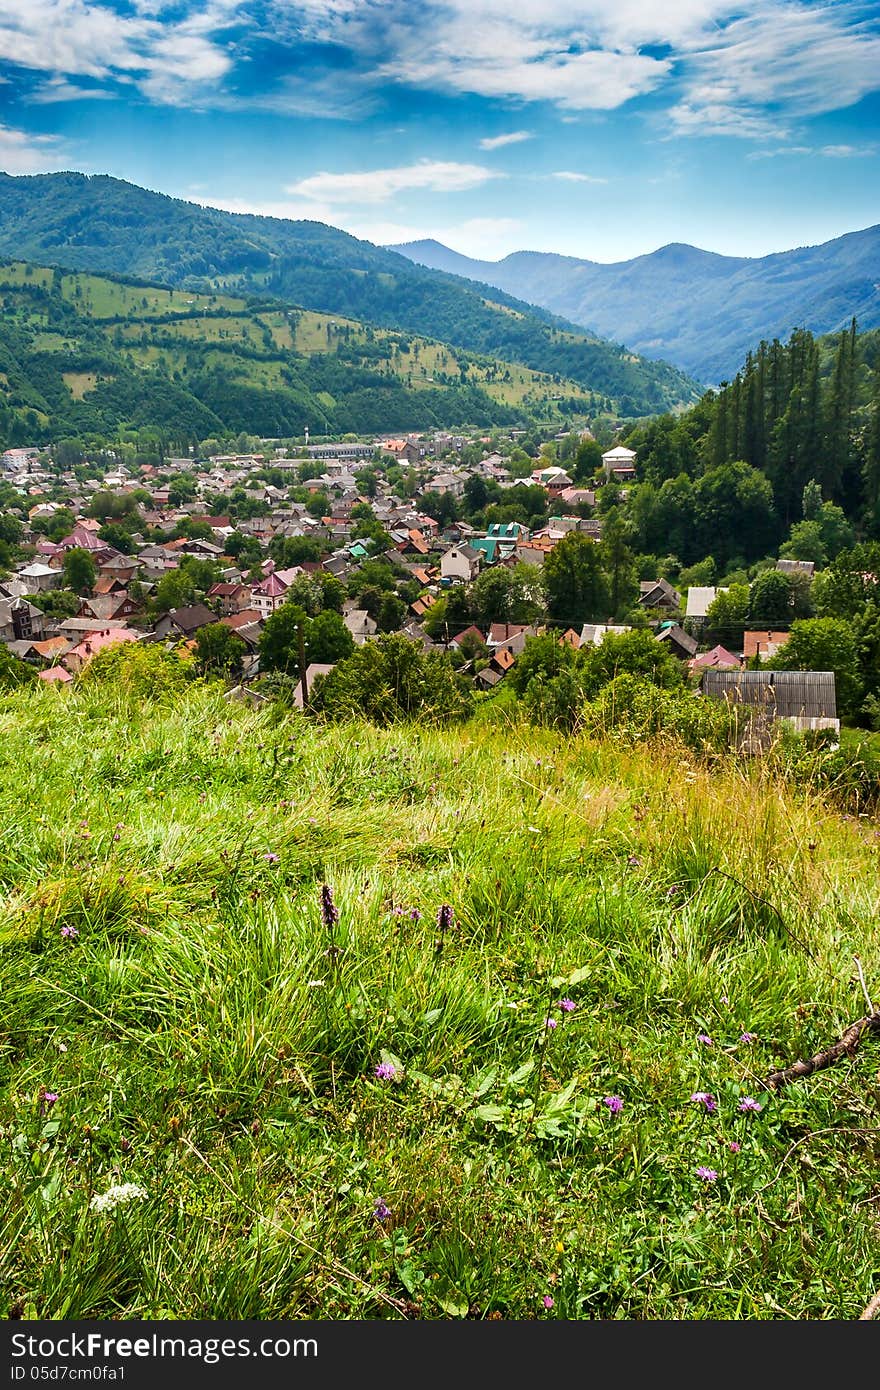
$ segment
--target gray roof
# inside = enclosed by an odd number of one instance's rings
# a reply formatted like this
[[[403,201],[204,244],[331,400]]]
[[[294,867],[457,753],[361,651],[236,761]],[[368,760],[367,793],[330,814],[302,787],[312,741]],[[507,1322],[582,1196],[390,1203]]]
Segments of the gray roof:
[[[786,718],[837,718],[834,672],[740,671],[707,670],[702,679],[702,688],[705,694],[740,704],[761,708],[773,717]]]

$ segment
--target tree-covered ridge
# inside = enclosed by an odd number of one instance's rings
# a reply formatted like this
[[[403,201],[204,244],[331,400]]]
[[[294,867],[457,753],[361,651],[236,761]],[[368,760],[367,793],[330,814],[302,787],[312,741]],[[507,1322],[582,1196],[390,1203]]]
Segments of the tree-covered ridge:
[[[192,290],[217,289],[272,295],[287,302],[441,340],[458,348],[522,363],[533,370],[567,378],[616,401],[620,414],[637,416],[696,400],[696,384],[674,367],[642,358],[487,285],[476,284],[423,267],[324,224],[233,214],[189,204],[111,178],[67,173],[16,178],[0,174],[0,253],[95,272],[129,275]]]
[[[287,306],[264,296],[261,302],[217,293],[205,295],[12,261],[0,269],[0,439],[7,444],[40,442],[68,434],[113,434],[118,424],[155,425],[179,441],[240,430],[273,437],[303,432],[329,433],[509,425],[521,419],[566,420],[612,408],[612,400],[512,363],[466,354],[443,344]]]
[[[880,331],[858,334],[854,322],[846,332],[820,340],[801,329],[786,343],[761,343],[732,382],[706,394],[695,408],[679,417],[666,415],[631,429],[625,442],[637,451],[640,485],[629,498],[628,509],[640,549],[655,554],[673,553],[687,566],[714,556],[716,571],[692,582],[710,582],[731,565],[754,562],[782,542],[785,555],[822,564],[852,539],[852,532],[839,538],[829,533],[843,525],[875,537],[880,530]]]

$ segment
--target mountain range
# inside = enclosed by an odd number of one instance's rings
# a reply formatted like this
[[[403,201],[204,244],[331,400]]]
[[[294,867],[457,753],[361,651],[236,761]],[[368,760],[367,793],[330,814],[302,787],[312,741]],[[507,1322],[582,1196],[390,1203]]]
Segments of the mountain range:
[[[513,362],[554,379],[563,395],[569,381],[593,395],[592,411],[624,416],[642,415],[692,403],[699,395],[699,384],[672,365],[645,358],[486,284],[478,284],[412,263],[410,259],[320,223],[232,213],[179,200],[107,176],[62,173],[15,177],[0,173],[0,257],[86,272],[131,277],[193,292],[255,296],[449,344],[457,351]]]
[[[709,386],[735,375],[745,357],[761,340],[786,339],[794,328],[803,327],[819,334],[840,330],[855,316],[861,329],[880,327],[880,224],[819,244],[757,258],[729,257],[683,244],[672,244],[628,261],[606,264],[548,253],[518,251],[497,262],[470,259],[431,239],[393,247],[416,263],[495,287],[537,305],[645,355],[668,360]]]

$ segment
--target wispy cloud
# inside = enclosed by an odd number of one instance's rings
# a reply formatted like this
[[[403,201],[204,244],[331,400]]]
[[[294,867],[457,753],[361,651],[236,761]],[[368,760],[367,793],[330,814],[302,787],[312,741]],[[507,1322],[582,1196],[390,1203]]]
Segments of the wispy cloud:
[[[63,144],[56,135],[35,135],[0,124],[0,169],[9,174],[29,174],[54,171],[64,166]]]
[[[464,191],[477,187],[491,179],[505,177],[501,173],[476,164],[423,160],[414,164],[400,167],[342,173],[320,172],[285,188],[286,193],[331,204],[359,205],[383,202],[401,193],[416,190],[444,193]]]
[[[880,145],[873,143],[857,145],[843,143],[839,144],[828,144],[817,147],[806,145],[786,145],[775,147],[758,149],[748,154],[748,159],[753,161],[781,157],[803,157],[841,159],[874,157],[880,150]]]
[[[683,98],[668,112],[674,133],[696,135],[727,135],[784,140],[795,124],[807,118],[850,106],[880,87],[880,35],[875,8],[870,22],[864,16],[872,12],[855,0],[840,0],[834,5],[813,5],[800,0],[746,0],[744,10],[731,16],[713,39],[688,43],[679,58],[685,79]]]
[[[522,142],[533,138],[533,133],[526,130],[521,130],[493,137],[487,137],[480,140],[479,145],[481,149],[491,151],[509,145]]]
[[[580,172],[567,170],[553,171],[549,177],[564,181],[577,183],[600,184],[605,184],[608,182],[607,178],[588,175]]]

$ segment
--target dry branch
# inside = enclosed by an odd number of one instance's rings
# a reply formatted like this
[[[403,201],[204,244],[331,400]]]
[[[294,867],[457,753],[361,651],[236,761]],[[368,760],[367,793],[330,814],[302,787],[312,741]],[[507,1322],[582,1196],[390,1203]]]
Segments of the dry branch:
[[[844,1055],[853,1056],[865,1032],[880,1032],[880,1011],[865,1016],[849,1026],[837,1042],[806,1060],[800,1060],[783,1069],[770,1074],[763,1082],[765,1088],[775,1090],[788,1083],[811,1075],[834,1064]]]
[[[859,1320],[872,1320],[880,1309],[880,1293],[877,1293],[870,1301],[864,1310],[860,1315]]]

